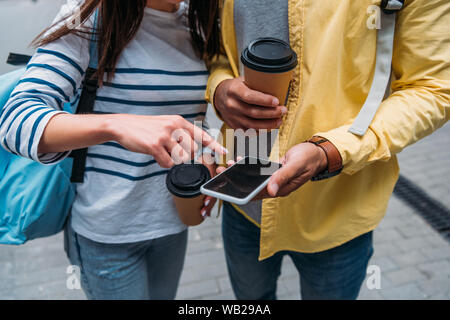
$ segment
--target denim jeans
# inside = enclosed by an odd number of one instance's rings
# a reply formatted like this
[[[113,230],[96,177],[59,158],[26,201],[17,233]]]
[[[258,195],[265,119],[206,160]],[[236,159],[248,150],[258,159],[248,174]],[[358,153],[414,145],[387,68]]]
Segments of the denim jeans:
[[[146,241],[120,244],[109,244],[99,243],[88,239],[76,233],[68,224],[65,230],[65,248],[70,262],[80,267],[81,285],[88,299],[117,300],[141,300],[148,299],[167,300],[175,298],[178,285],[184,262],[187,242],[187,230],[180,233]]]
[[[260,229],[249,221],[229,204],[224,203],[222,230],[227,266],[233,290],[237,299],[249,300],[268,299],[276,299],[277,280],[281,272],[282,258],[286,255],[290,256],[300,275],[301,299],[343,299],[352,300],[357,298],[361,285],[365,278],[368,261],[373,253],[372,240],[372,231],[364,234],[340,246],[324,251],[316,253],[302,253],[290,251],[282,251],[267,259],[258,262],[260,238]]]

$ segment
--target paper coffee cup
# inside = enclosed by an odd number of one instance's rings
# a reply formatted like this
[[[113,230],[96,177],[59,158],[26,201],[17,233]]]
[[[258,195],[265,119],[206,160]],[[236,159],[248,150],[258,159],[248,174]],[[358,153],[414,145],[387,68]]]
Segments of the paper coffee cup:
[[[251,89],[272,95],[278,98],[281,105],[285,105],[289,89],[290,83],[293,77],[293,71],[297,64],[297,54],[290,48],[289,44],[281,40],[273,38],[259,38],[254,41],[242,52],[241,59],[244,66],[244,76],[246,85]]]
[[[170,169],[166,179],[166,184],[168,189],[172,194],[174,202],[180,218],[183,223],[189,226],[194,226],[199,224],[205,220],[201,215],[200,211],[204,205],[205,196],[200,193],[200,186],[207,182],[211,177],[210,173],[207,167],[198,163],[189,163],[174,166]]]

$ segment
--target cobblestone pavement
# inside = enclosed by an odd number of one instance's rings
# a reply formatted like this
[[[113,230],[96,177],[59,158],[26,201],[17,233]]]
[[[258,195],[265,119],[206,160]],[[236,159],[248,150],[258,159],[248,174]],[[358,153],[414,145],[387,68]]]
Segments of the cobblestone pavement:
[[[369,264],[379,266],[381,273],[381,289],[368,290],[365,280],[359,299],[450,299],[450,244],[435,231],[411,208],[393,196],[390,202],[386,216],[374,233],[374,243],[375,253]],[[63,251],[62,234],[52,237],[33,241],[20,247],[0,246],[0,299],[86,299],[81,290],[69,290],[66,286],[68,261]],[[179,289],[176,299],[234,299],[227,273],[221,237],[220,219],[210,218],[200,226],[190,229],[188,251]],[[408,148],[399,155],[402,174],[425,190],[430,196],[450,207],[450,162],[450,125],[446,125],[431,136]],[[280,299],[300,299],[298,272],[289,258],[285,258],[278,284],[278,295]]]

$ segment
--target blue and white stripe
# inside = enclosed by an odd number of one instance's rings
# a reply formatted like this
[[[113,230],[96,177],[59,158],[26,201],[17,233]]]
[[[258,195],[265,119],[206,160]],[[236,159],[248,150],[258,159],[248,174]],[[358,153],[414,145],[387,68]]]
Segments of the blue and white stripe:
[[[199,60],[192,49],[189,32],[185,25],[184,17],[179,13],[163,16],[153,10],[148,10],[138,33],[122,54],[119,60],[115,76],[109,80],[105,78],[104,86],[98,90],[94,108],[95,114],[122,113],[141,115],[181,115],[190,121],[204,120],[207,106],[204,97],[208,74],[204,62]],[[173,203],[164,183],[167,169],[161,168],[151,156],[132,152],[112,140],[100,145],[89,147],[84,183],[77,185],[77,196],[72,211],[72,225],[77,232],[95,241],[110,243],[139,241],[181,231],[185,228],[178,219]],[[53,116],[63,112],[63,104],[69,102],[74,106],[79,102],[81,85],[89,62],[89,41],[74,35],[68,35],[44,47],[37,49],[24,74],[1,113],[0,122],[0,143],[6,150],[45,164],[52,164],[62,160],[69,153],[38,154],[37,148],[46,125]],[[68,4],[61,12],[60,17],[68,11]],[[92,19],[87,23],[92,25]]]

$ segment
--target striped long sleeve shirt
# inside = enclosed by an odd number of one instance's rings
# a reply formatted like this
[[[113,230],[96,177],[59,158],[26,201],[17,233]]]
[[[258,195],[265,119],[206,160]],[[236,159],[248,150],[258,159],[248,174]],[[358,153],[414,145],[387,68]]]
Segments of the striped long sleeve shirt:
[[[186,19],[186,6],[182,3],[179,10],[173,14],[147,8],[141,25],[135,37],[127,46],[119,59],[115,76],[97,91],[94,113],[123,113],[143,115],[181,115],[191,121],[204,119],[207,107],[204,96],[208,74],[204,62],[198,59],[193,48]],[[92,240],[105,243],[120,243],[142,241],[180,232],[186,228],[179,219],[170,194],[165,185],[166,169],[161,168],[151,156],[132,152],[112,141],[88,148],[84,183],[77,185],[77,195],[72,208],[71,221],[73,229],[78,233]],[[70,34],[37,49],[24,74],[1,113],[0,122],[0,143],[6,150],[45,164],[53,164],[65,158],[69,152],[38,154],[37,149],[42,134],[49,120],[55,115],[62,112],[63,104],[69,102],[76,106],[81,92],[81,86],[89,61],[89,40]],[[74,8],[76,1],[69,1],[61,10],[57,18],[64,16]],[[87,24],[93,25],[93,17]]]

